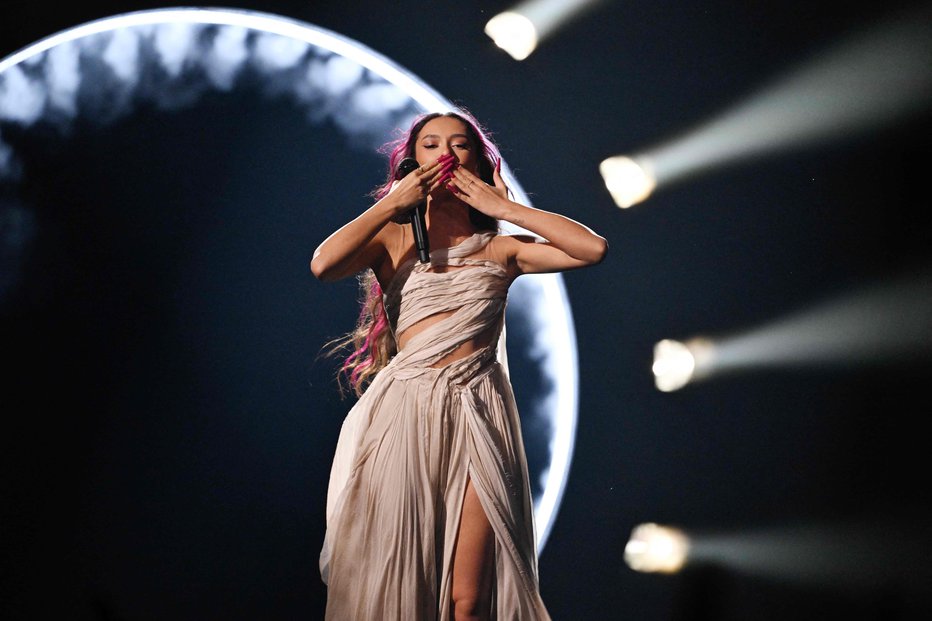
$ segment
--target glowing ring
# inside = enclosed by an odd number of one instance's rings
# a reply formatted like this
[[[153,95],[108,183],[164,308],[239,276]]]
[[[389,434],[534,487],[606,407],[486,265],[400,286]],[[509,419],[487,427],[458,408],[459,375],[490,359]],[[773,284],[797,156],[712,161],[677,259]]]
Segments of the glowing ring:
[[[241,27],[290,38],[324,49],[354,61],[400,89],[425,111],[454,111],[458,108],[437,92],[384,56],[346,37],[310,24],[279,16],[242,10],[182,8],[146,10],[100,19],[54,34],[0,60],[0,74],[21,63],[36,59],[39,55],[59,45],[86,37],[123,28],[171,23],[190,23]],[[578,380],[576,345],[571,313],[562,279],[559,274],[522,275],[512,286],[510,297],[532,296],[541,301],[535,308],[541,322],[545,319],[548,326],[545,345],[550,353],[548,373],[553,382],[555,394],[548,405],[555,427],[551,436],[550,465],[544,476],[543,494],[534,502],[538,549],[542,550],[548,536],[566,484],[574,443],[577,422]],[[518,201],[530,205],[530,201],[503,162],[501,173]],[[504,223],[502,227],[517,232],[521,230]]]

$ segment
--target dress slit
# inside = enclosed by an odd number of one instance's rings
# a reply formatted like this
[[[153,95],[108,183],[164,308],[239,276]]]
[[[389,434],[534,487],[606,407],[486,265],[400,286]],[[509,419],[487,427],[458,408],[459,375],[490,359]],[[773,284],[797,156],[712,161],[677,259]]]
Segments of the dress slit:
[[[500,547],[497,534],[492,524],[482,493],[475,483],[471,461],[469,461],[464,469],[466,473],[463,481],[459,513],[455,520],[457,528],[454,534],[453,553],[449,563],[451,588],[452,593],[452,584],[456,561],[460,554],[459,545],[465,509],[467,491],[471,482],[484,518],[491,534],[491,539],[488,552],[491,556],[483,561],[489,566],[482,571],[489,571],[489,576],[483,576],[483,586],[488,589],[489,605],[493,606],[495,599],[495,575]],[[450,611],[450,616],[453,617],[453,601],[451,596]],[[493,609],[489,611],[490,618],[494,618]]]

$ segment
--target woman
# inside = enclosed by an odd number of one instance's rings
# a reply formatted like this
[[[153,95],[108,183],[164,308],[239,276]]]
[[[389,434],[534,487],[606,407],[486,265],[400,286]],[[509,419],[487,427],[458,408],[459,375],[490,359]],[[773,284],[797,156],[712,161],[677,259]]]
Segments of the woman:
[[[314,252],[310,270],[322,281],[332,281],[366,271],[362,283],[367,296],[356,332],[345,340],[357,348],[343,366],[359,399],[344,421],[334,459],[328,493],[327,530],[320,561],[322,577],[328,585],[327,619],[344,620],[550,619],[539,594],[532,503],[518,415],[506,370],[498,361],[508,286],[521,274],[569,270],[599,263],[606,254],[607,241],[576,221],[511,201],[500,171],[498,151],[468,112],[422,115],[393,146],[387,183],[376,192],[377,203],[329,236]],[[430,262],[420,263],[406,215],[425,199]],[[415,157],[420,167],[395,182],[392,175],[403,157]],[[498,220],[508,221],[540,236],[498,235]]]

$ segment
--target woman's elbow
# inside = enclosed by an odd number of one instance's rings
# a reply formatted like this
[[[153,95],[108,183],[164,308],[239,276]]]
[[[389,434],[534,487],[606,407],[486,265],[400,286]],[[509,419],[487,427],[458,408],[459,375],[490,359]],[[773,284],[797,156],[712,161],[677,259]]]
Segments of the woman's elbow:
[[[310,262],[310,269],[312,274],[319,280],[325,282],[332,281],[331,268],[319,255],[315,255]]]
[[[603,261],[608,251],[608,243],[606,239],[599,236],[596,237],[598,238],[594,241],[590,256],[588,257],[590,265],[597,265]]]

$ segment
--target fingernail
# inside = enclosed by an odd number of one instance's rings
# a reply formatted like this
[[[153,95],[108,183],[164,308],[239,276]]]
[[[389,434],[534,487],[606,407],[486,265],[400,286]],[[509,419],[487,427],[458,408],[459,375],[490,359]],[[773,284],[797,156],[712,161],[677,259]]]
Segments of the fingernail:
[[[449,191],[450,191],[457,194],[459,193],[459,191],[454,184],[450,183],[446,186]]]

